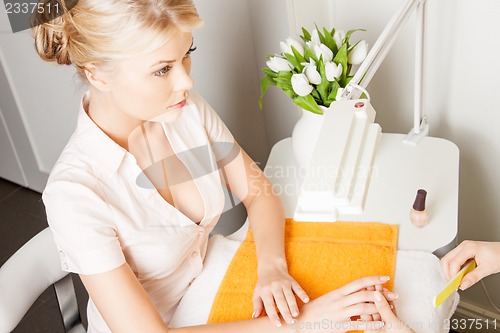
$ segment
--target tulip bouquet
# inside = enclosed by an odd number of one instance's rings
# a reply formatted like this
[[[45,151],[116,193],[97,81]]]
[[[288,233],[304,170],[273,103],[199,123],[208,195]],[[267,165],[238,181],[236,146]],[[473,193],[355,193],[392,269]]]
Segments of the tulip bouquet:
[[[265,75],[261,82],[261,94],[260,105],[262,109],[262,98],[268,87],[273,85],[279,87],[292,99],[295,104],[304,109],[319,114],[324,114],[319,106],[329,107],[336,99],[352,78],[351,71],[353,65],[359,65],[367,56],[367,44],[365,40],[361,40],[352,45],[350,39],[352,34],[363,29],[351,30],[347,32],[334,29],[330,31],[324,27],[322,33],[317,27],[310,33],[302,27],[303,36],[301,36],[302,42],[291,37],[280,43],[281,54],[268,57],[267,68],[262,69]]]

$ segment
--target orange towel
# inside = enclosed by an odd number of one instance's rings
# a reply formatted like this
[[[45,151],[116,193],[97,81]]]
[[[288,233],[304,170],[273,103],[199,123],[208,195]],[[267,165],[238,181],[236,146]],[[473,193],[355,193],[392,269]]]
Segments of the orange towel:
[[[378,223],[342,222],[327,223],[313,222],[297,222],[287,218],[285,226],[285,249],[289,272],[309,295],[313,299],[361,277],[375,275],[388,275],[392,279],[384,286],[392,291],[396,258],[398,226]],[[255,246],[250,229],[245,239],[240,246],[235,255],[217,292],[208,321],[210,323],[250,319],[253,312],[252,296],[257,279],[257,264]]]

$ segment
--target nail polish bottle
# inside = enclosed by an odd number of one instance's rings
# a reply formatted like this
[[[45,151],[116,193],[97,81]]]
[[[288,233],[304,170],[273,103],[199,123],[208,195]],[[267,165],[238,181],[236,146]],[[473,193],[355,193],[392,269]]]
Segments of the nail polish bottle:
[[[418,189],[416,197],[413,206],[410,212],[410,219],[413,225],[419,227],[423,227],[428,224],[429,220],[429,216],[425,208],[425,203],[427,192],[422,189]]]

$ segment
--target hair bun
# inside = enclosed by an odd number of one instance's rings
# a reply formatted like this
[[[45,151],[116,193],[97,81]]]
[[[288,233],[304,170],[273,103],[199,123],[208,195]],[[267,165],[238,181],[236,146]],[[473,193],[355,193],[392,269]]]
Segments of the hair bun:
[[[57,13],[55,9],[38,12],[36,11],[32,19],[32,31],[35,42],[36,51],[43,60],[68,65],[72,64],[69,51],[69,39],[65,31],[65,16],[70,14]],[[57,8],[61,11],[64,5],[54,6],[54,0],[45,0],[40,2],[45,3],[44,8]]]

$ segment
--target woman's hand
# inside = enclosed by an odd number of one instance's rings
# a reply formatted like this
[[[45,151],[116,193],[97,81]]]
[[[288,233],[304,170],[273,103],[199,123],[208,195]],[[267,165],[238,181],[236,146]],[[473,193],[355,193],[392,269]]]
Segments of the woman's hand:
[[[466,240],[446,255],[441,260],[441,264],[446,279],[449,280],[458,273],[464,263],[471,258],[475,259],[477,264],[477,268],[465,275],[461,282],[460,289],[465,290],[476,283],[483,278],[489,275],[500,272],[500,242],[488,242],[470,241]]]
[[[377,311],[381,318],[384,324],[384,328],[377,330],[365,330],[365,333],[415,333],[412,329],[398,319],[395,308],[392,302],[388,302],[385,296],[379,291],[375,291],[374,297],[375,301],[374,303]]]
[[[389,280],[389,277],[379,276],[373,276],[371,277],[365,277],[354,281],[338,289],[332,291],[306,304],[301,307],[301,314],[291,326],[298,332],[318,332],[333,333],[344,332],[352,330],[374,330],[375,332],[383,326],[382,321],[351,321],[351,317],[358,316],[363,317],[372,316],[380,312],[375,305],[375,296],[378,291],[366,290],[376,285],[376,289],[380,289],[381,285]],[[321,327],[317,328],[317,323],[321,323]]]
[[[278,309],[285,321],[289,324],[293,322],[293,318],[299,316],[299,310],[295,296],[298,296],[306,304],[309,300],[308,295],[294,279],[289,275],[286,266],[279,268],[259,269],[259,278],[255,288],[252,300],[254,307],[254,311],[253,318],[257,318],[262,315],[264,309],[272,322],[277,326],[281,326],[281,322],[276,310]]]

